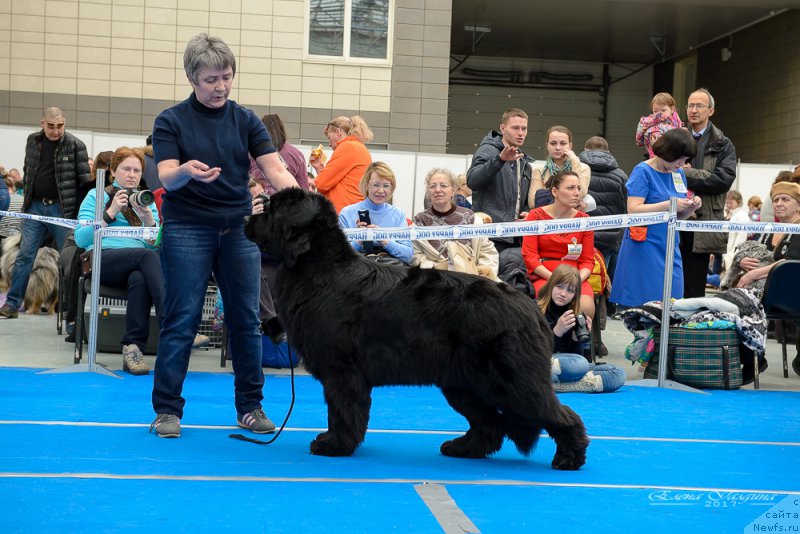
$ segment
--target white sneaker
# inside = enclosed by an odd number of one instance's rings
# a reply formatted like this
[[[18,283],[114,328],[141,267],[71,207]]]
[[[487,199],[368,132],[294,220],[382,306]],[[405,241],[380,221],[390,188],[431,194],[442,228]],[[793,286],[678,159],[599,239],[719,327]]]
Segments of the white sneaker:
[[[195,348],[200,348],[207,347],[210,343],[210,339],[208,336],[201,334],[196,334],[192,347]]]
[[[149,373],[150,369],[145,361],[141,352],[137,345],[134,344],[124,345],[122,350],[123,362],[123,370],[133,375],[144,375]]]

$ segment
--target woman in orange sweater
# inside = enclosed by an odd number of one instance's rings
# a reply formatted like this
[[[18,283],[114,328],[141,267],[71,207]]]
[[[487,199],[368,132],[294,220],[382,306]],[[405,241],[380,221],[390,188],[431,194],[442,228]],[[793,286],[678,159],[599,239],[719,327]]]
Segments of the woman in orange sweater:
[[[334,204],[337,214],[346,206],[362,201],[364,197],[359,185],[366,169],[372,162],[370,153],[364,144],[373,138],[373,134],[361,116],[346,117],[342,116],[334,119],[325,127],[324,132],[334,152],[327,164],[323,164],[321,155],[312,154],[310,164],[318,174],[315,182],[317,190]]]

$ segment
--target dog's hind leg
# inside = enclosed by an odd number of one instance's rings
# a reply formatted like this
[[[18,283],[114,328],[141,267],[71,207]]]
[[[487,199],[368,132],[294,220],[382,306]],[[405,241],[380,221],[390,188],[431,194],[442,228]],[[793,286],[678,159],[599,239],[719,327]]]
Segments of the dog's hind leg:
[[[325,398],[328,408],[328,430],[320,434],[310,443],[310,452],[315,455],[332,456],[347,456],[352,455],[356,448],[363,442],[367,429],[371,404],[371,389],[359,375],[344,376],[326,379],[323,384]]]
[[[543,425],[556,444],[557,448],[551,464],[554,469],[567,470],[577,470],[586,462],[586,451],[589,441],[584,424],[578,415],[570,407],[563,405],[557,405],[554,411],[557,418],[553,419],[552,415]]]
[[[496,408],[484,402],[480,397],[470,390],[463,388],[441,387],[442,391],[450,406],[466,418],[469,424],[469,429],[465,435],[442,443],[439,451],[446,456],[469,458],[483,458],[497,452],[502,447],[504,432],[501,417]]]

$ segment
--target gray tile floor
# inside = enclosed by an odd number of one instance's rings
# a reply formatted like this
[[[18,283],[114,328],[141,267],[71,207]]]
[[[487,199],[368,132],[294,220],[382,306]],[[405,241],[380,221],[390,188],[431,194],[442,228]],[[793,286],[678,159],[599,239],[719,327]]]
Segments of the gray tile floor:
[[[10,367],[60,368],[72,365],[74,344],[64,343],[64,337],[57,334],[55,316],[20,314],[18,319],[0,319],[0,366]],[[632,340],[632,336],[619,320],[609,320],[603,338],[610,355],[602,360],[625,368],[629,381],[641,378],[636,369],[624,357],[624,349]],[[774,390],[800,391],[800,378],[789,368],[789,379],[782,377],[781,346],[773,340],[769,340],[767,350],[768,370],[761,375],[761,389]],[[195,349],[190,362],[190,371],[231,373],[231,367],[220,368],[220,349]],[[98,353],[97,362],[126,376],[121,370],[122,363],[121,354]],[[144,356],[152,369],[155,356]],[[289,371],[269,369],[268,373],[283,374]],[[789,346],[790,364],[794,354],[794,346]],[[87,358],[87,352],[85,348],[83,363]],[[752,385],[744,387],[752,389]]]

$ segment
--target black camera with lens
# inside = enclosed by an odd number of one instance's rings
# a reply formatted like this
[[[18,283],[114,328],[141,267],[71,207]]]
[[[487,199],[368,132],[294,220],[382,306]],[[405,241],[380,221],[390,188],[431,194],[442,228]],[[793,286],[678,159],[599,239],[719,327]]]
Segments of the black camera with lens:
[[[152,191],[146,190],[141,190],[125,189],[126,195],[127,193],[129,203],[138,205],[144,207],[149,206],[155,202],[155,196]]]
[[[591,335],[587,326],[586,317],[582,314],[578,314],[576,317],[576,323],[574,327],[575,336],[578,342],[586,349],[590,344]]]
[[[269,207],[270,203],[270,196],[265,193],[261,193],[256,196],[256,199],[262,203],[265,212]]]

